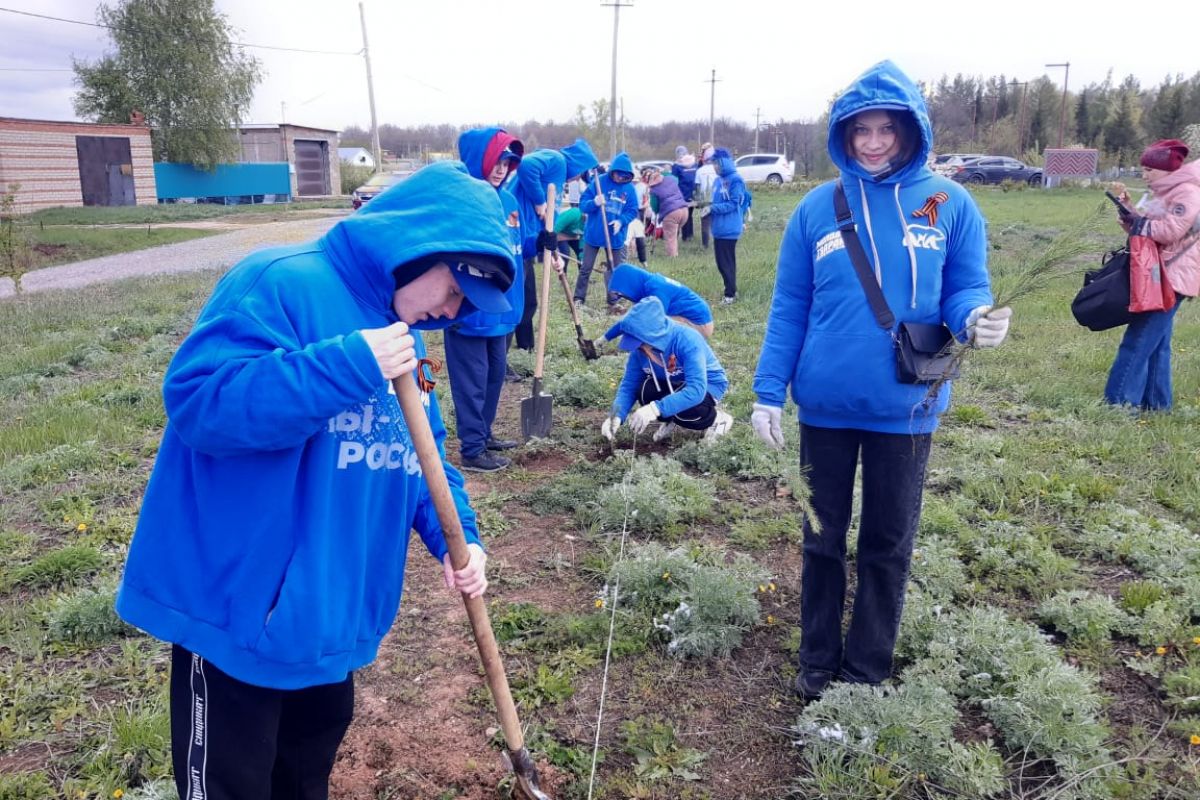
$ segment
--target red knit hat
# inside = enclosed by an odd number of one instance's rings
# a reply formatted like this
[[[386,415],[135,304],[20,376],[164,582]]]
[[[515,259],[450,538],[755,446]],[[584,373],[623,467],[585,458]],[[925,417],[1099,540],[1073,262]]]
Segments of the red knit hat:
[[[1141,165],[1145,167],[1172,172],[1180,168],[1189,153],[1188,145],[1177,139],[1164,139],[1149,145],[1144,151],[1140,160]]]

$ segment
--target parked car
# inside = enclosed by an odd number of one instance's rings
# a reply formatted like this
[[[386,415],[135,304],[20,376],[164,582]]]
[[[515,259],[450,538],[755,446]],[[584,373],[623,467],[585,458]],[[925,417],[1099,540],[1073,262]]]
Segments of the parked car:
[[[958,170],[956,169],[969,161],[986,157],[986,154],[970,153],[947,153],[936,156],[933,163],[932,168],[935,173],[942,175],[946,177],[950,177]]]
[[[780,185],[786,182],[791,182],[794,174],[794,168],[783,154],[756,153],[742,156],[736,159],[734,163],[738,172],[747,183],[766,183],[772,185]]]
[[[641,170],[648,167],[654,167],[665,173],[669,173],[673,164],[673,161],[652,159],[635,163],[635,170],[640,174]]]
[[[985,157],[969,161],[959,166],[951,178],[959,183],[982,184],[999,184],[1005,181],[1026,182],[1031,185],[1042,185],[1043,170],[1041,168],[1028,166],[1022,162],[1008,157]]]
[[[371,199],[385,190],[410,176],[413,172],[380,172],[373,175],[362,185],[355,189],[352,195],[352,206],[356,210]]]

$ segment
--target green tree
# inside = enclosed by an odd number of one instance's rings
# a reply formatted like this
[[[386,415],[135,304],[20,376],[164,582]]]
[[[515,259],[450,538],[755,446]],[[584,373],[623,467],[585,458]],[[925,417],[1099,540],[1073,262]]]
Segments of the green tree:
[[[1141,136],[1138,124],[1138,114],[1135,108],[1136,94],[1126,90],[1121,90],[1115,109],[1104,130],[1105,148],[1108,153],[1117,155],[1119,165],[1129,164],[1140,146]]]
[[[97,19],[109,30],[115,49],[94,63],[74,61],[75,82],[80,89],[73,100],[79,116],[98,122],[128,123],[132,111],[141,111],[152,128],[155,160],[190,163],[207,170],[238,157],[238,141],[232,133],[263,75],[260,62],[232,42],[233,31],[222,14],[216,11],[213,0],[120,0],[116,6],[100,5]]]
[[[1169,77],[1159,89],[1146,118],[1147,132],[1152,139],[1178,138],[1181,132],[1187,123],[1185,108],[1187,86],[1181,79],[1174,84]]]

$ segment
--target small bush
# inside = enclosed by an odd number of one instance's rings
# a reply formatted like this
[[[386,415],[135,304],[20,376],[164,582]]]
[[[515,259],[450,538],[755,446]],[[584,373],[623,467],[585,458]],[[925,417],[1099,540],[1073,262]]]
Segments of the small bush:
[[[30,564],[15,570],[12,578],[14,585],[37,588],[73,582],[97,571],[103,565],[103,559],[100,553],[92,547],[84,546],[70,546],[45,554]]]
[[[38,773],[17,773],[13,774],[0,774],[0,800],[48,800],[58,796],[48,777],[44,774]]]
[[[539,514],[561,513],[574,514],[596,498],[598,488],[620,480],[625,473],[628,464],[624,459],[616,458],[595,463],[580,462],[555,476],[551,481],[537,486],[524,497],[524,502],[534,511]]]
[[[932,599],[948,603],[952,601],[963,592],[968,583],[965,567],[959,558],[957,548],[948,541],[935,536],[922,539],[914,549],[911,568],[911,579]]]
[[[770,509],[768,514],[743,517],[734,522],[728,534],[728,541],[735,546],[753,550],[762,550],[777,541],[787,541],[797,543],[802,542],[802,520],[798,515],[790,513],[778,513]]]
[[[1161,584],[1147,580],[1136,580],[1122,584],[1119,590],[1121,599],[1120,606],[1127,611],[1136,615],[1142,615],[1149,607],[1167,596],[1167,591]]]
[[[134,631],[118,617],[114,608],[114,589],[89,589],[58,600],[49,614],[48,637],[51,641],[83,645],[96,645],[116,637],[130,634]]]
[[[775,449],[768,447],[755,435],[749,425],[735,425],[726,435],[714,441],[698,440],[688,441],[674,451],[674,457],[687,466],[706,473],[720,473],[742,480],[780,481],[796,459],[795,454],[783,449]]]
[[[1113,632],[1123,629],[1129,621],[1127,617],[1109,597],[1082,590],[1059,591],[1041,603],[1036,612],[1038,619],[1052,626],[1073,643],[1083,646],[1095,646],[1107,642]]]
[[[578,408],[607,408],[611,402],[615,390],[611,378],[598,372],[587,370],[574,370],[548,380],[548,391],[554,398],[555,403]]]
[[[707,518],[715,503],[715,489],[710,482],[687,475],[677,461],[653,454],[650,459],[634,459],[624,480],[601,489],[595,502],[580,511],[584,521],[597,523],[603,530],[620,531],[625,525],[629,531],[670,536],[676,533],[683,524]]]
[[[688,781],[698,781],[702,777],[695,771],[708,755],[695,749],[680,746],[673,726],[667,721],[639,717],[620,724],[624,750],[635,758],[634,772],[637,777],[649,781],[659,781],[675,778]]]

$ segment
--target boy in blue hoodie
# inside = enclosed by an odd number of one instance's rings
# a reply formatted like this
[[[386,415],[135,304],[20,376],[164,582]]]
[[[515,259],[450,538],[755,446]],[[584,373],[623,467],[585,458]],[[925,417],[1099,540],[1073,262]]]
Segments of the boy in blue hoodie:
[[[548,149],[539,149],[523,157],[521,165],[507,186],[517,201],[522,235],[522,254],[524,261],[524,311],[515,331],[515,345],[519,348],[532,351],[535,345],[533,326],[533,316],[538,304],[535,263],[544,249],[557,252],[557,236],[546,232],[544,226],[545,215],[550,213],[553,224],[556,209],[546,207],[546,188],[553,184],[556,188],[556,197],[561,200],[566,182],[579,178],[585,180],[598,165],[598,160],[586,141],[580,138],[560,151]]]
[[[622,264],[614,271],[610,284],[610,292],[628,299],[635,304],[649,296],[657,297],[663,305],[667,316],[690,325],[701,333],[706,339],[711,337],[714,327],[711,309],[699,294],[672,278],[627,264]]]
[[[737,171],[729,152],[722,147],[714,151],[712,160],[717,176],[713,186],[710,206],[711,226],[716,264],[724,284],[724,295],[721,304],[728,305],[735,301],[737,292],[736,273],[736,246],[744,227],[743,215],[748,203],[748,192],[744,180]]]
[[[399,608],[410,531],[415,530],[444,569],[447,586],[478,597],[487,585],[476,519],[457,469],[444,467],[472,555],[464,569],[453,571],[438,516],[392,386],[392,379],[412,380],[426,351],[417,329],[436,329],[473,310],[502,314],[516,266],[499,196],[456,161],[428,166],[382,194],[313,243],[263,250],[245,258],[222,278],[165,372],[163,395],[168,421],[145,494],[115,605],[121,618],[172,645],[171,724],[175,780],[181,798],[223,800],[277,797],[325,798],[334,756],[353,714],[353,672],[372,661]],[[440,453],[446,432],[427,381],[417,380]]]
[[[728,379],[716,356],[702,335],[694,329],[669,319],[660,300],[652,296],[640,301],[605,334],[607,341],[620,337],[619,348],[631,352],[608,417],[601,426],[601,434],[611,441],[625,419],[636,435],[642,433],[650,423],[660,419],[663,423],[652,437],[658,442],[679,428],[704,432],[704,439],[712,441],[725,434],[732,425],[732,416],[715,406],[728,388]],[[630,415],[635,402],[641,406]]]
[[[444,333],[444,346],[460,446],[461,467],[470,471],[493,472],[506,467],[512,462],[498,452],[516,447],[518,442],[494,438],[492,430],[507,369],[507,339],[521,318],[524,308],[523,264],[506,296],[512,309],[501,314],[474,313],[451,325]],[[524,150],[521,141],[502,129],[494,127],[464,131],[458,139],[459,155],[473,177],[485,181],[496,190],[503,205],[503,217],[511,238],[512,250],[517,263],[521,264],[521,235],[517,202],[502,185],[519,163]]]
[[[583,257],[573,296],[577,307],[585,303],[590,279],[598,252],[605,251],[610,238],[616,264],[626,261],[626,240],[629,225],[637,215],[638,207],[637,191],[633,185],[634,174],[632,161],[624,151],[614,157],[608,172],[599,177],[599,194],[594,180],[581,196],[580,209],[586,216]],[[616,306],[617,298],[607,290],[615,264],[609,263],[606,255],[605,273],[606,299],[611,312]],[[604,219],[608,221],[609,233],[606,240]],[[604,215],[599,211],[604,207]]]

